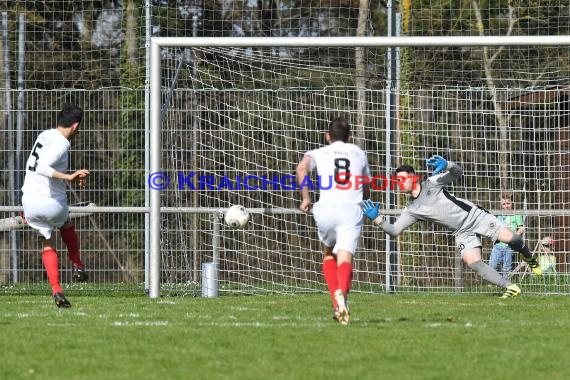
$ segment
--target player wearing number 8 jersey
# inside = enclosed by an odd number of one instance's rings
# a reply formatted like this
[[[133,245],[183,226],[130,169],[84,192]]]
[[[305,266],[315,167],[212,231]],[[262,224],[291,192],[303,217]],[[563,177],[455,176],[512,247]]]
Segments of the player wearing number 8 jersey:
[[[353,178],[370,178],[367,156],[358,146],[351,143],[350,127],[346,120],[339,118],[331,122],[325,136],[327,146],[306,152],[297,169],[297,181],[300,188],[302,200],[300,209],[307,214],[312,209],[318,232],[318,236],[323,246],[323,272],[326,284],[331,295],[335,319],[342,324],[348,324],[350,318],[346,301],[351,285],[353,272],[352,263],[362,228],[362,214],[360,207],[362,200],[369,198],[370,190],[368,183],[345,186]],[[320,178],[329,178],[333,181],[331,185],[321,189],[319,199],[313,207],[307,182],[310,172],[315,169]]]
[[[84,169],[78,170],[70,174],[66,173],[68,166],[68,154],[70,147],[70,141],[77,133],[83,117],[83,110],[72,104],[66,104],[57,117],[57,128],[42,132],[37,138],[26,164],[26,173],[24,183],[22,187],[22,203],[24,210],[24,216],[28,225],[38,231],[44,238],[42,260],[47,273],[55,303],[59,307],[71,307],[70,303],[64,296],[59,280],[58,258],[53,239],[53,233],[55,229],[59,229],[63,240],[68,248],[68,256],[73,265],[73,278],[77,281],[86,281],[88,277],[84,269],[84,265],[80,258],[78,238],[74,226],[69,219],[65,180],[70,182],[78,180],[80,186],[84,186],[86,178],[90,172]]]

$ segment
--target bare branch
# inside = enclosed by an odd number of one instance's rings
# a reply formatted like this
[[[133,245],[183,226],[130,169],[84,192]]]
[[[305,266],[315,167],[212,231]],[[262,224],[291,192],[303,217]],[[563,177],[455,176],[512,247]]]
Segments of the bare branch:
[[[512,34],[515,25],[518,21],[518,18],[515,18],[515,9],[513,6],[509,5],[508,17],[509,23],[508,29],[506,35],[509,36]],[[490,59],[490,63],[492,63],[500,54],[504,49],[504,46],[500,46]],[[479,16],[480,18],[480,13]]]
[[[487,89],[492,99],[495,110],[495,115],[499,130],[501,140],[505,142],[502,146],[498,159],[499,161],[500,185],[502,191],[508,188],[508,184],[504,183],[508,172],[507,158],[510,151],[510,141],[508,138],[508,121],[502,107],[497,98],[497,92],[493,75],[492,66],[493,62],[504,47],[502,45],[492,57],[489,57],[489,51],[488,47],[483,47],[483,62],[485,74],[485,79],[487,83]],[[472,4],[474,9],[477,21],[477,28],[481,36],[485,35],[483,22],[478,1],[472,0]],[[512,11],[509,7],[509,14],[510,20],[512,20]],[[511,21],[509,23],[509,31],[512,31]]]

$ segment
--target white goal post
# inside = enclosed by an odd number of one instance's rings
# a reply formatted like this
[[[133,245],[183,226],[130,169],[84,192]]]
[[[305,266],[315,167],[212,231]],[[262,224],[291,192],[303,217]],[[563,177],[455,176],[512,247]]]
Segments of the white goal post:
[[[200,38],[196,37],[182,38],[155,37],[150,39],[150,76],[148,86],[150,93],[150,126],[149,130],[150,164],[148,175],[165,171],[163,164],[162,122],[161,115],[164,99],[164,87],[162,61],[162,48],[257,48],[261,47],[324,48],[338,47],[343,48],[380,48],[423,47],[492,47],[511,46],[515,47],[544,46],[553,46],[566,47],[570,46],[570,36],[466,36],[464,37],[306,37],[284,38],[254,37],[232,38]],[[161,270],[161,230],[162,216],[167,207],[162,204],[161,191],[151,190],[149,200],[149,296],[155,298],[160,296]],[[275,211],[268,210],[268,205],[260,204],[256,210],[260,213],[295,213],[290,209],[282,209],[275,205],[270,205]],[[550,215],[569,215],[568,210],[562,210],[550,205],[553,210]],[[197,212],[192,208],[179,207],[179,211]],[[393,143],[388,132],[384,144]],[[393,165],[397,161],[394,156],[388,164]],[[387,167],[383,173],[389,173],[391,167]],[[527,215],[531,215],[533,210],[525,210]],[[222,212],[223,208],[208,211]],[[402,158],[410,158],[402,154]],[[446,147],[440,147],[443,151]],[[519,189],[522,193],[525,189]],[[386,246],[386,252],[390,247]],[[316,239],[316,234],[312,237]]]

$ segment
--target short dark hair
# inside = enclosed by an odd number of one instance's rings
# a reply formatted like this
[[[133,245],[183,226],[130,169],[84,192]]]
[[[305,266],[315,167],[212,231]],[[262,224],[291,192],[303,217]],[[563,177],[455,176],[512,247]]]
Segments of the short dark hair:
[[[406,173],[415,175],[416,173],[413,167],[409,165],[401,165],[395,170],[395,174],[399,173],[400,172],[406,172]]]
[[[66,102],[57,116],[57,126],[67,128],[71,127],[74,123],[81,123],[83,116],[83,109],[72,103],[67,103]]]
[[[337,118],[330,123],[328,128],[328,132],[330,136],[332,142],[341,140],[339,141],[347,142],[349,137],[351,133],[350,130],[350,126],[348,122],[343,118]]]

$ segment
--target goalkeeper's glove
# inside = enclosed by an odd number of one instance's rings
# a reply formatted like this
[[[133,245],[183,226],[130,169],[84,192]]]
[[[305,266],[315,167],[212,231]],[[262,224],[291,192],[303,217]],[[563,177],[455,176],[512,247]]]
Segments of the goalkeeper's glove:
[[[383,220],[383,216],[379,215],[380,202],[375,204],[369,199],[368,199],[364,201],[363,200],[361,207],[364,215],[374,223],[374,224],[379,225]]]
[[[435,155],[430,158],[426,160],[426,163],[428,168],[433,167],[433,169],[432,176],[437,174],[446,169],[448,165],[448,161],[446,160],[442,157],[438,155]]]

